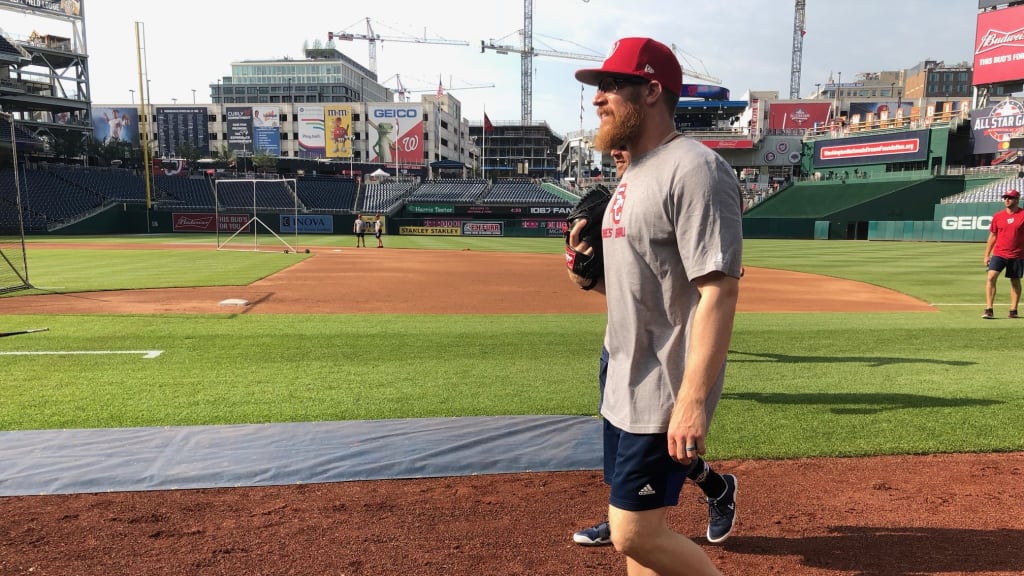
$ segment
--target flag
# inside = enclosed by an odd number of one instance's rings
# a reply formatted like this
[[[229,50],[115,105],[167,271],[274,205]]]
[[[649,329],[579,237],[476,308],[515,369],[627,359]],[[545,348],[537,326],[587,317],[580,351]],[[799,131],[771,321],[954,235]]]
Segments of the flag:
[[[488,133],[493,132],[494,128],[485,111],[484,115],[483,132]]]
[[[439,78],[439,82],[436,94],[438,98],[441,98],[444,94],[443,84],[442,83],[440,77]]]

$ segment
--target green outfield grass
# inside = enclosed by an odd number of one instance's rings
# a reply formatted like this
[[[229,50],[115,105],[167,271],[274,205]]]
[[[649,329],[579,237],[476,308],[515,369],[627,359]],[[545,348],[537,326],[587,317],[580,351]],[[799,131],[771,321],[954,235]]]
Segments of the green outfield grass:
[[[0,355],[0,430],[276,422],[476,415],[594,414],[597,401],[596,368],[603,326],[603,315],[427,316],[406,315],[30,316],[0,317],[0,330],[48,327],[49,332],[0,339],[0,351],[117,350],[136,354],[36,356]],[[811,272],[883,285],[938,305],[936,313],[866,314],[739,314],[730,351],[726,394],[717,413],[711,440],[716,458],[1024,450],[1024,395],[1015,343],[1024,332],[1024,322],[980,320],[984,279],[981,244],[756,241],[745,243],[745,265]],[[31,283],[64,291],[247,283],[294,263],[306,255],[198,250],[67,250],[40,246],[60,239],[32,240],[28,247]],[[385,237],[387,247],[560,253],[562,240]],[[208,236],[109,238],[122,243],[213,242]],[[348,236],[302,237],[301,246],[344,248],[353,240]],[[1008,282],[1000,280],[998,316],[1005,316]],[[157,358],[142,358],[147,350],[161,350]]]

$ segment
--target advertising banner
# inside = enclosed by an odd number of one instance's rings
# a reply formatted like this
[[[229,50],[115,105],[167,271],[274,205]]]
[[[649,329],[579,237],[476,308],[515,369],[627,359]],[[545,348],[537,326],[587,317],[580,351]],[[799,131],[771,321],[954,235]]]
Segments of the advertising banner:
[[[215,213],[174,213],[172,219],[172,226],[174,232],[214,232],[219,231],[224,232],[249,231],[248,223],[250,219],[247,214],[220,214],[219,219]]]
[[[468,221],[462,223],[462,236],[503,236],[503,222]]]
[[[369,147],[368,162],[390,164],[416,164],[420,165],[424,164],[423,143],[423,119],[422,104],[367,104],[367,118]]]
[[[139,147],[139,137],[138,124],[139,120],[138,111],[133,108],[92,108],[92,120],[94,138],[104,144],[114,141],[128,142],[134,147]]]
[[[680,98],[697,98],[711,100],[721,101],[730,99],[730,91],[726,88],[714,85],[683,83],[681,88]]]
[[[252,107],[227,107],[225,111],[226,117],[226,126],[228,149],[240,156],[250,156],[253,151],[253,145],[252,132],[253,128]]]
[[[297,106],[298,156],[304,158],[325,158],[325,133],[324,110],[323,106],[304,106]]]
[[[929,130],[912,131],[842,139],[817,141],[814,145],[814,168],[824,168],[900,162],[923,161],[927,159],[929,139]]]
[[[407,235],[459,236],[461,231],[460,227],[438,227],[416,226],[399,226],[399,234]]]
[[[410,213],[415,214],[455,214],[455,206],[451,204],[442,204],[420,203],[418,204],[407,204],[405,210]]]
[[[857,121],[853,119],[858,116],[860,121],[870,122],[869,118],[875,120],[888,120],[900,118],[910,118],[913,104],[899,101],[891,102],[858,102],[850,103],[849,110],[851,117],[851,124]]]
[[[351,105],[329,105],[324,108],[326,127],[326,158],[349,158],[353,157],[352,144],[353,140],[351,124],[353,112]]]
[[[714,139],[700,139],[701,143],[712,149],[753,149],[753,141],[751,140]]]
[[[72,18],[82,20],[82,0],[0,0],[0,6],[10,7],[19,10],[45,11],[63,15]]]
[[[280,156],[280,124],[279,117],[280,111],[278,106],[261,105],[252,108],[253,142],[253,151],[273,156]]]
[[[160,176],[174,176],[183,177],[188,176],[188,160],[179,158],[170,159],[154,158],[152,162],[153,173]]]
[[[1024,6],[1016,6],[1003,9],[979,13],[977,20],[975,51],[973,63],[973,85],[977,86],[1024,79]]]
[[[279,228],[280,232],[285,233],[319,233],[330,234],[334,232],[333,221],[333,216],[329,215],[280,215]]]
[[[974,141],[973,154],[989,154],[1006,152],[1010,146],[1010,138],[1024,136],[1024,104],[1015,100],[1005,100],[996,105],[972,111],[971,116],[972,133]]]
[[[174,157],[179,156],[178,151],[183,144],[188,143],[204,156],[209,155],[208,111],[205,107],[185,108],[173,108],[157,107],[156,112],[157,138],[159,154],[164,157]]]
[[[808,102],[788,103],[771,103],[768,114],[768,128],[774,132],[781,131],[786,131],[791,134],[800,133],[812,128],[816,125],[823,125],[828,121],[831,105],[831,101],[823,101],[817,102],[812,101]]]
[[[522,229],[529,230],[541,229],[545,230],[547,236],[556,237],[563,237],[568,228],[565,220],[529,220],[525,219],[519,222]]]

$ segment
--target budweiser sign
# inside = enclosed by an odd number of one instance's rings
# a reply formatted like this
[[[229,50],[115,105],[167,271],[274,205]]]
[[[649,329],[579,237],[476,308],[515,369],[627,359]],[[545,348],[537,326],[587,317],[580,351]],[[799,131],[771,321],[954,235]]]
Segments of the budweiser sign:
[[[174,225],[176,229],[206,230],[211,229],[214,217],[213,215],[196,216],[184,214],[175,215]]]
[[[1024,47],[1024,27],[1010,32],[1005,32],[994,30],[990,30],[985,33],[979,38],[975,54],[981,54],[1001,47],[1010,46]]]
[[[976,28],[976,46],[973,65],[973,85],[979,86],[1024,80],[1024,6],[1015,6],[1006,8],[979,13]]]
[[[217,215],[212,213],[173,213],[173,232],[235,232],[241,230],[249,230],[249,218],[247,214],[221,214]]]

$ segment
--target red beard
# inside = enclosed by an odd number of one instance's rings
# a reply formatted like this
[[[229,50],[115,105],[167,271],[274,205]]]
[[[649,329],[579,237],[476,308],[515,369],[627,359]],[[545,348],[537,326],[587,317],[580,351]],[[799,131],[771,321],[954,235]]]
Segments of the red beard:
[[[613,114],[609,119],[602,122],[594,139],[594,148],[603,153],[609,153],[612,148],[624,149],[639,138],[646,112],[639,103],[629,100],[625,100],[625,107],[621,114]]]

